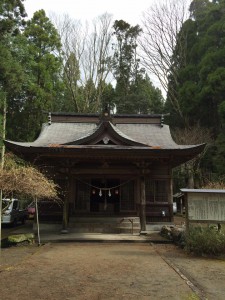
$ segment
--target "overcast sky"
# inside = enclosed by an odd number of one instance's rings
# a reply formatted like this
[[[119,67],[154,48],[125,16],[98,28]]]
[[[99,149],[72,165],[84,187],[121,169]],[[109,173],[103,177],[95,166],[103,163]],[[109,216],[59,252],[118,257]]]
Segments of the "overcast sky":
[[[72,18],[83,21],[86,20],[90,21],[99,16],[107,12],[113,15],[113,19],[122,19],[132,25],[140,24],[142,12],[149,8],[156,0],[78,0],[80,1],[72,0],[25,0],[24,2],[25,8],[29,18],[31,18],[34,12],[41,9],[44,9],[48,15],[49,12],[54,12],[58,14],[69,14]]]
[[[29,19],[32,18],[34,12],[43,8],[48,15],[53,12],[60,15],[67,14],[72,18],[78,20],[91,22],[95,18],[107,12],[113,16],[113,20],[118,20],[122,19],[127,22],[133,26],[138,24],[141,26],[142,13],[151,7],[154,3],[159,2],[165,0],[78,0],[24,0],[24,5]],[[161,87],[158,81],[154,76],[150,76],[151,79],[154,85],[160,88]]]

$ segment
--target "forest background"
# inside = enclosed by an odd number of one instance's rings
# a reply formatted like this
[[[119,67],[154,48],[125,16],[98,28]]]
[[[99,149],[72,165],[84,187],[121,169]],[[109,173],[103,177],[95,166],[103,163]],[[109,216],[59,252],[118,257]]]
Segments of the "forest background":
[[[174,139],[180,144],[192,144],[207,143],[205,150],[200,156],[174,170],[175,191],[180,187],[202,187],[207,180],[213,181],[224,180],[225,158],[225,0],[196,0],[192,1],[180,0],[166,0],[155,4],[143,13],[142,23],[132,26],[124,20],[114,20],[110,14],[103,14],[91,22],[84,24],[65,15],[55,15],[47,16],[43,9],[34,13],[31,19],[27,18],[24,6],[24,0],[1,0],[0,6],[0,109],[2,138],[4,135],[4,121],[6,116],[6,138],[18,141],[32,141],[38,136],[42,123],[46,121],[48,112],[100,113],[107,105],[113,113],[134,114],[143,114],[160,113],[165,114],[165,122],[170,125]],[[150,78],[158,78],[161,89],[154,86]]]

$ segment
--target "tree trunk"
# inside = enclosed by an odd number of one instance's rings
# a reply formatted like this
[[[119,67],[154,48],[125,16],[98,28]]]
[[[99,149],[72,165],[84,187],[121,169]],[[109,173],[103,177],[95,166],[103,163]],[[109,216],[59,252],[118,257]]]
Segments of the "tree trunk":
[[[36,217],[37,226],[38,240],[38,246],[42,245],[41,244],[40,239],[40,232],[39,221],[38,206],[37,201],[37,197],[35,197],[35,203]]]
[[[5,141],[6,127],[6,96],[3,92],[3,122],[2,127],[3,125],[2,132],[2,141],[1,158],[1,164],[0,166],[2,170],[4,167],[5,150],[4,139]],[[3,192],[4,191],[0,190],[0,248],[1,250],[2,229],[1,223],[2,221],[2,200]]]

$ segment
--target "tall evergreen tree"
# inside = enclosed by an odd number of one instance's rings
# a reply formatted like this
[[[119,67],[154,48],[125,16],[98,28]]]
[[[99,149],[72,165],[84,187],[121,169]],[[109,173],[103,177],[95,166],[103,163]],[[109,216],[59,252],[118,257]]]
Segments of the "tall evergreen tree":
[[[220,121],[218,113],[218,109],[219,105],[223,99],[225,68],[225,40],[223,34],[223,30],[225,19],[224,11],[225,5],[225,1],[216,1],[212,2],[205,0],[194,0],[190,6],[191,12],[191,18],[186,22],[181,30],[186,32],[179,35],[187,37],[182,43],[186,43],[187,51],[186,63],[182,65],[179,61],[179,54],[176,50],[173,56],[174,63],[173,67],[178,69],[178,83],[175,87],[171,79],[169,88],[176,88],[176,89],[184,117],[192,125],[198,121],[204,126],[210,127],[214,129],[215,137],[220,129]]]
[[[114,29],[114,34],[116,38],[113,61],[113,68],[116,81],[115,94],[115,102],[118,112],[123,113],[148,113],[154,111],[159,113],[162,109],[162,94],[154,88],[148,77],[145,77],[145,70],[138,65],[140,61],[137,56],[137,39],[141,32],[142,31],[139,25],[133,26],[122,20],[116,20],[113,27]],[[153,104],[156,101],[157,105]]]
[[[61,85],[60,74],[62,65],[60,56],[61,46],[60,39],[56,29],[46,16],[44,10],[41,10],[34,13],[33,18],[29,20],[23,34],[24,50],[27,54],[27,56],[23,58],[23,65],[26,76],[23,85],[23,92],[20,96],[17,107],[14,106],[11,112],[14,117],[10,118],[11,122],[10,126],[14,129],[11,134],[12,138],[15,138],[15,128],[17,133],[16,139],[25,140],[33,140],[37,134],[38,131],[43,120],[43,111],[51,111],[54,105],[54,102],[60,92]]]
[[[225,16],[224,12],[225,8],[225,0],[219,0],[213,1],[205,0],[195,0],[191,2],[190,11],[190,18],[185,23],[178,38],[186,36],[182,43],[186,43],[187,51],[187,55],[185,64],[180,63],[178,49],[173,54],[173,67],[177,68],[178,80],[176,84],[171,80],[169,88],[175,88],[184,117],[183,125],[193,126],[199,122],[200,125],[211,129],[216,143],[210,150],[210,158],[213,163],[210,167],[212,171],[221,172],[222,167],[224,170],[225,164],[222,158],[225,154],[224,145],[225,138],[223,132],[224,121],[222,117],[225,87],[225,45],[224,32]],[[174,121],[180,120],[177,114],[172,109],[172,116]],[[170,100],[168,97],[167,102],[167,107],[170,108]]]
[[[0,17],[1,15],[0,22],[0,37],[2,38],[6,37],[7,34],[14,35],[18,34],[20,31],[22,25],[22,28],[25,24],[25,20],[26,14],[25,9],[23,4],[24,0],[1,0],[0,5]]]
[[[0,115],[5,114],[3,111],[6,111],[6,105],[9,112],[10,108],[10,101],[16,98],[21,91],[24,77],[23,67],[22,66],[19,58],[21,54],[19,48],[19,43],[21,36],[21,32],[24,28],[25,24],[25,19],[26,15],[23,3],[23,0],[2,0],[0,3],[0,67],[0,107],[1,111]],[[7,117],[7,124],[9,120]],[[1,124],[2,127],[2,121]]]

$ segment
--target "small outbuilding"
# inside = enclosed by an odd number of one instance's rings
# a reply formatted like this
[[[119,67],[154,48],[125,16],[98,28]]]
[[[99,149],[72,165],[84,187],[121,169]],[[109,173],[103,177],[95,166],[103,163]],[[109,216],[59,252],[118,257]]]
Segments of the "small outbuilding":
[[[177,166],[193,158],[203,150],[205,144],[195,145],[179,145],[174,142],[170,133],[169,126],[163,123],[163,115],[156,114],[150,115],[121,115],[117,114],[111,115],[108,110],[100,114],[82,114],[50,113],[48,123],[43,124],[40,136],[33,142],[22,143],[6,140],[5,143],[8,149],[39,166],[44,166],[62,188],[64,200],[64,228],[69,224],[71,229],[82,218],[105,220],[105,224],[111,219],[117,220],[121,224],[126,218],[133,224],[134,219],[140,220],[140,227],[142,231],[146,231],[146,224],[161,224],[173,221],[172,169]],[[107,232],[107,226],[100,222],[104,228],[103,232]]]

